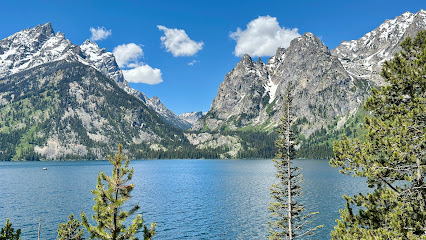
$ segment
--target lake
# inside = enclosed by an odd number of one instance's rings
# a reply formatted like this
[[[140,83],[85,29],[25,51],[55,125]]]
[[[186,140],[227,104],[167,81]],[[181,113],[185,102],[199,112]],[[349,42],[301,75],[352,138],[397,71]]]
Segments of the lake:
[[[146,224],[157,222],[157,234],[153,239],[266,239],[267,231],[267,221],[271,219],[268,209],[270,200],[269,189],[275,178],[275,169],[271,160],[133,160],[130,165],[136,170],[133,179],[135,186],[130,204],[139,203],[140,209]],[[88,215],[92,215],[93,196],[89,191],[95,188],[98,172],[103,171],[111,175],[112,168],[108,161],[78,161],[74,162],[0,162],[0,225],[3,226],[7,216],[12,221],[13,227],[22,229],[21,239],[36,239],[40,217],[42,222],[41,239],[56,239],[58,223],[66,222],[72,212],[78,219],[82,210]],[[309,239],[329,239],[329,233],[335,224],[335,219],[339,218],[339,209],[344,207],[343,194],[351,195],[367,191],[367,186],[364,179],[344,175],[329,165],[327,160],[296,160],[295,164],[301,167],[304,180],[302,185],[304,193],[301,199],[308,211],[318,211],[313,220],[316,225],[325,225]],[[49,170],[43,171],[44,166]]]

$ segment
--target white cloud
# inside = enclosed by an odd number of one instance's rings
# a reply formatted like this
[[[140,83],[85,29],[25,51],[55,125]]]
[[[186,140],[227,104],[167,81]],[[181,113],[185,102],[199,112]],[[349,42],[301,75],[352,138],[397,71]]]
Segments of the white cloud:
[[[189,66],[193,66],[195,64],[199,62],[200,61],[194,60],[188,63]]]
[[[174,57],[183,56],[192,56],[194,55],[203,48],[203,42],[196,42],[190,39],[189,37],[183,29],[170,29],[164,26],[158,25],[158,29],[164,32],[164,36],[161,37],[161,41],[167,52],[171,52]]]
[[[114,48],[113,53],[120,68],[124,68],[122,70],[124,78],[129,82],[134,83],[144,83],[152,85],[157,84],[163,82],[161,70],[157,68],[153,68],[150,66],[140,61],[144,54],[143,50],[141,46],[134,43],[120,45]]]
[[[272,56],[275,54],[278,47],[282,47],[287,48],[293,39],[300,36],[297,28],[292,29],[288,29],[284,27],[281,28],[276,18],[268,16],[259,16],[258,18],[253,20],[247,24],[247,28],[242,31],[239,27],[236,32],[230,33],[230,37],[237,42],[234,52],[235,56],[241,56],[247,53],[248,54],[253,57]]]
[[[129,82],[136,83],[144,83],[152,85],[157,84],[163,82],[162,78],[162,74],[160,69],[149,67],[151,66],[144,64],[142,64],[132,69],[127,70],[123,70],[123,74],[125,79]]]
[[[103,40],[107,38],[112,34],[112,30],[108,30],[104,27],[97,27],[97,29],[96,29],[92,27],[90,29],[91,34],[92,34],[90,38],[93,41]]]
[[[116,61],[120,68],[126,67],[130,67],[130,68],[134,67],[139,66],[139,64],[138,60],[143,56],[143,52],[142,47],[134,43],[128,43],[130,44],[126,44],[120,45],[118,46],[113,49],[113,53],[116,59]]]

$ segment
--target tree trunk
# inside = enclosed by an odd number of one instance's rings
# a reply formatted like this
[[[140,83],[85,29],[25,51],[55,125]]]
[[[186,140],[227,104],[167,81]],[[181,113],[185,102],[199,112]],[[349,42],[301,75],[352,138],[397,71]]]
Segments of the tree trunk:
[[[117,213],[118,209],[115,207],[114,206],[113,213],[113,225],[112,236],[112,240],[116,240],[118,235],[117,228]],[[114,203],[116,203],[118,201],[119,189],[119,184],[118,180],[120,172],[118,167],[116,167],[116,178],[118,179],[113,179],[114,182],[115,180],[115,199]]]
[[[420,187],[423,185],[422,173],[421,164],[421,159],[419,158],[416,159],[417,171],[417,186]],[[420,203],[420,209],[423,213],[425,210],[425,205],[424,207],[425,200],[421,198],[423,198],[421,188],[418,193],[418,200]]]
[[[39,220],[38,234],[38,240],[40,240],[41,230],[41,216]]]
[[[291,175],[292,177],[291,171],[290,146],[291,148],[290,139],[290,108],[288,104],[286,111],[287,109],[287,132],[286,136],[287,148],[287,154],[288,174],[288,201],[288,221],[289,239],[292,240],[293,238],[292,219],[292,201],[291,182]]]

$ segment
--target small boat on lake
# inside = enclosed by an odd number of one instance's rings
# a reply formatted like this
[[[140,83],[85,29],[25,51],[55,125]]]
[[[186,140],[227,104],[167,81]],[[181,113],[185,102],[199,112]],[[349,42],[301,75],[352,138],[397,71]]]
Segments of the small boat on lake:
[[[48,169],[45,167],[41,169],[46,170]]]

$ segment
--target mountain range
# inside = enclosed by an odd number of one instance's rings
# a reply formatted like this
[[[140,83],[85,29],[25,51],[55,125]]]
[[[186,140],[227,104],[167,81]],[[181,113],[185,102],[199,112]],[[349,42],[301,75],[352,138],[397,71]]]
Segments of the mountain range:
[[[382,62],[392,58],[395,53],[399,51],[401,42],[408,36],[413,37],[418,31],[426,29],[426,11],[422,10],[416,13],[407,12],[391,20],[387,20],[378,27],[357,40],[344,41],[337,47],[330,51],[317,36],[311,33],[306,33],[299,37],[292,40],[288,48],[278,48],[275,55],[264,64],[260,58],[255,63],[247,53],[226,76],[220,86],[209,111],[192,128],[190,143],[200,146],[207,146],[219,137],[206,139],[205,133],[227,133],[237,138],[224,145],[231,149],[247,150],[250,146],[243,149],[241,143],[245,141],[241,139],[239,132],[273,132],[283,114],[284,95],[289,83],[294,89],[294,105],[295,113],[298,118],[297,126],[300,133],[302,152],[309,152],[309,148],[319,150],[318,145],[323,145],[321,151],[328,152],[321,157],[332,157],[332,140],[344,134],[348,135],[359,134],[353,131],[359,128],[363,113],[361,106],[373,87],[383,86],[384,82],[380,74]],[[318,157],[314,155],[302,155],[302,157]]]
[[[145,155],[151,151],[156,152],[167,149],[184,148],[186,140],[180,128],[189,128],[191,124],[177,116],[163,105],[158,98],[154,97],[150,99],[144,94],[131,88],[125,79],[112,53],[99,48],[97,44],[88,40],[81,45],[74,45],[60,32],[55,33],[49,23],[18,32],[0,41],[0,148],[2,160],[61,159],[104,159],[118,142],[125,144],[131,156]]]
[[[50,22],[46,24],[23,30],[12,35],[0,41],[0,78],[6,76],[20,72],[45,63],[61,60],[72,61],[77,61],[89,66],[93,67],[116,82],[118,86],[130,94],[139,98],[158,113],[161,117],[171,125],[179,128],[186,129],[190,127],[190,124],[177,116],[171,111],[166,108],[156,96],[150,99],[144,94],[130,87],[128,83],[124,78],[121,70],[117,64],[114,55],[104,49],[100,49],[97,44],[87,39],[81,46],[72,44],[70,40],[66,39],[64,34],[60,32],[55,33]]]
[[[310,149],[323,149],[330,154],[332,139],[343,134],[355,134],[362,111],[360,107],[373,87],[382,86],[384,82],[380,75],[381,64],[400,50],[399,44],[408,36],[413,36],[419,31],[426,28],[426,11],[422,10],[417,13],[406,13],[391,20],[387,20],[377,28],[357,40],[345,41],[331,51],[313,33],[306,33],[292,41],[289,47],[277,49],[276,53],[265,64],[260,58],[255,62],[247,53],[225,77],[207,113],[195,112],[176,115],[156,97],[149,98],[144,94],[130,87],[116,61],[114,55],[89,40],[80,45],[74,45],[60,32],[55,33],[50,23],[23,30],[0,41],[0,144],[1,160],[90,159],[104,159],[117,143],[123,143],[131,157],[173,158],[226,157],[273,157],[274,130],[283,114],[284,94],[289,84],[294,90],[294,102],[301,142],[301,152],[306,152]],[[325,155],[308,157],[329,157]]]

